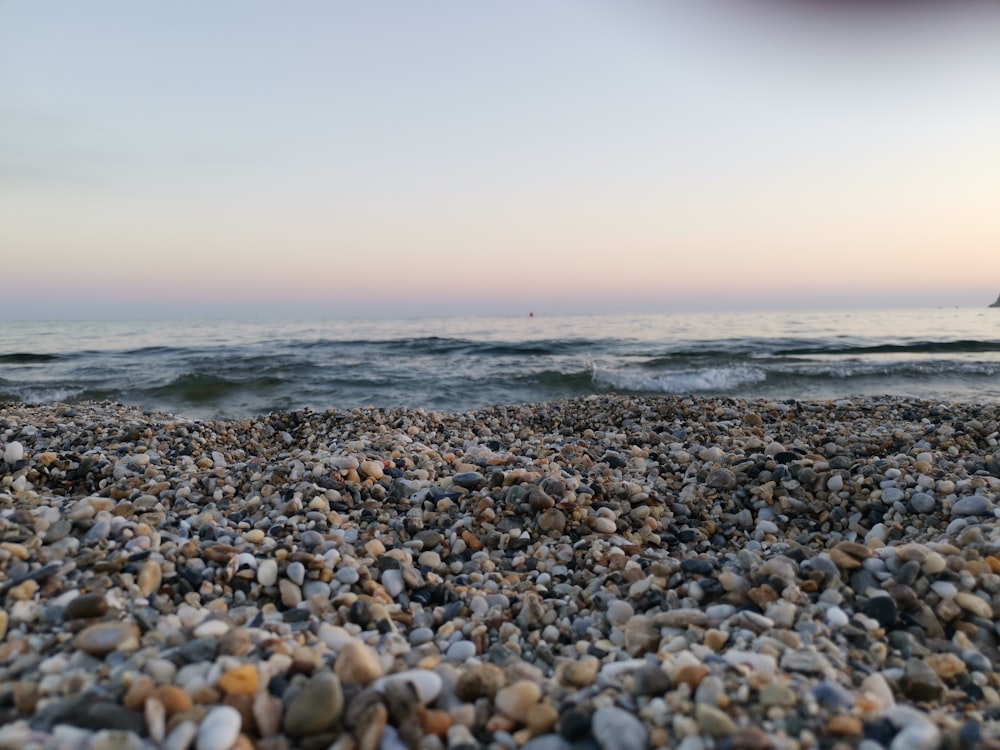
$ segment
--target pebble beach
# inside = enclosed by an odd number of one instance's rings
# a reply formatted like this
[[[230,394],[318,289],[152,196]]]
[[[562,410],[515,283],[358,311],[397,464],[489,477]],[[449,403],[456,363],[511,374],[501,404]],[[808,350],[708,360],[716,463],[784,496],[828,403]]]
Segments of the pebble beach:
[[[546,403],[491,407],[458,414],[409,409],[301,410],[231,421],[196,421],[107,402],[0,406],[0,747],[96,750],[407,750],[862,749],[1000,748],[1000,676],[997,672],[1000,548],[996,509],[1000,490],[1000,414],[995,407],[890,397],[810,401],[596,395]]]

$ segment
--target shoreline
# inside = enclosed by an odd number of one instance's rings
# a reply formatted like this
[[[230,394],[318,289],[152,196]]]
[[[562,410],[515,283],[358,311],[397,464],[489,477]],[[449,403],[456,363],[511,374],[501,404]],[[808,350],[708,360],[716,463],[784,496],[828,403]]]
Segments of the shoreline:
[[[554,750],[665,747],[809,748],[866,743],[868,748],[1000,746],[997,614],[1000,610],[1000,456],[996,407],[893,397],[783,402],[710,397],[646,397],[599,395],[546,403],[488,407],[459,415],[409,409],[299,410],[240,420],[195,421],[111,403],[0,406],[0,596],[0,747],[97,746],[113,731],[127,732],[127,747],[216,748],[400,747]]]

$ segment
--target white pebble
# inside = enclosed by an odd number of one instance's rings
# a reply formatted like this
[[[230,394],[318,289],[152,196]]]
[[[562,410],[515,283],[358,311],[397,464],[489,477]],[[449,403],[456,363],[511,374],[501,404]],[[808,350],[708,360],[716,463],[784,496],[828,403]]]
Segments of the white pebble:
[[[390,568],[383,572],[381,578],[381,582],[387,593],[394,599],[400,595],[404,590],[405,586],[402,571],[397,568]]]
[[[226,633],[230,629],[230,625],[223,620],[211,618],[213,619],[207,619],[194,628],[193,633],[194,638],[211,637],[219,637]]]
[[[259,563],[257,571],[257,580],[263,586],[268,587],[273,586],[277,582],[278,570],[278,566],[276,561],[272,559],[265,559]]]
[[[8,464],[14,464],[23,459],[24,453],[23,445],[17,441],[8,442],[4,452],[4,461]]]
[[[236,741],[239,735],[242,724],[241,714],[235,709],[229,706],[216,706],[206,716],[198,730],[196,746],[197,750],[228,750]]]
[[[847,625],[849,621],[848,615],[840,607],[834,606],[828,609],[826,613],[826,620],[829,626],[836,629],[842,628]]]
[[[414,687],[421,702],[426,706],[434,701],[440,693],[443,685],[442,678],[434,672],[428,670],[414,669],[383,676],[372,683],[371,688],[377,692],[382,692],[388,684],[393,683],[405,684],[409,683]]]

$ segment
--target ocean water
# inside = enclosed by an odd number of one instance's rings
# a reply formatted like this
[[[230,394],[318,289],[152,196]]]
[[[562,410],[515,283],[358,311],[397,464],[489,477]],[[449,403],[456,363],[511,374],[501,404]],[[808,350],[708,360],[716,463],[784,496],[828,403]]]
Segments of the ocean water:
[[[1000,399],[1000,309],[952,309],[607,316],[269,321],[0,322],[0,401],[32,402],[112,400],[196,419],[248,417],[277,410],[405,406],[440,411],[465,411],[489,404],[535,402],[597,393],[686,394],[783,399],[833,399],[856,395],[904,395],[936,400],[997,404]]]

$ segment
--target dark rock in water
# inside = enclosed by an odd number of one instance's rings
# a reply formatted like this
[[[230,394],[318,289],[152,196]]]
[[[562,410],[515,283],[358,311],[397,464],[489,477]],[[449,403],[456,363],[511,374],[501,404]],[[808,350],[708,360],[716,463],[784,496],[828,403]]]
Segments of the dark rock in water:
[[[998,297],[996,301],[990,305],[988,306],[991,308],[1000,308],[1000,295],[998,295]]]

